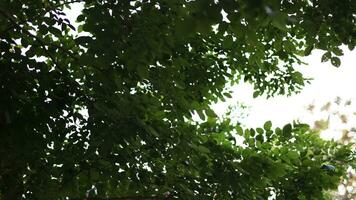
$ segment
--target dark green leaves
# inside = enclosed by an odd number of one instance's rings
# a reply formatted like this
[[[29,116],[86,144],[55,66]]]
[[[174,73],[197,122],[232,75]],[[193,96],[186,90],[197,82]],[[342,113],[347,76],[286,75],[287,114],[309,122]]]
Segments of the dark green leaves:
[[[292,133],[292,125],[290,124],[288,124],[284,126],[282,130],[283,138],[287,140],[291,137]]]
[[[304,56],[309,56],[311,53],[314,47],[315,46],[310,45],[312,46],[309,46],[305,49],[304,54]]]
[[[230,35],[226,36],[223,40],[223,47],[227,49],[230,49],[232,46],[234,41],[233,40],[232,36]]]
[[[322,62],[326,62],[326,61],[330,60],[331,56],[331,52],[325,52],[322,57],[321,60]]]
[[[206,111],[207,116],[212,118],[216,118],[217,116],[213,110],[209,109],[207,110]]]
[[[62,30],[59,29],[54,27],[48,27],[48,31],[52,33],[53,35],[57,37],[61,37],[62,35]]]
[[[351,162],[349,147],[341,148],[339,144],[321,141],[308,127],[296,124],[272,130],[272,123],[268,121],[260,128],[253,129],[247,128],[231,119],[236,116],[218,118],[210,107],[212,103],[232,97],[232,93],[225,88],[227,83],[239,83],[241,79],[254,85],[253,97],[291,94],[301,89],[305,81],[302,74],[293,67],[301,62],[298,56],[309,55],[313,48],[326,51],[321,61],[329,61],[336,66],[340,66],[341,44],[354,48],[354,8],[349,1],[314,1],[314,8],[306,2],[276,1],[218,1],[210,0],[188,1],[165,0],[149,1],[82,1],[84,8],[77,18],[78,30],[74,29],[64,11],[64,7],[76,7],[70,2],[48,0],[44,1],[3,1],[0,8],[0,133],[4,133],[0,139],[0,199],[83,199],[90,197],[99,199],[152,198],[163,199],[167,198],[178,199],[250,199],[269,199],[272,187],[277,199],[294,199],[300,197],[307,199],[323,199],[321,191],[336,186],[345,167],[339,163]],[[329,174],[319,168],[326,163],[332,163],[336,172]],[[222,9],[226,13],[230,22],[222,21]],[[240,115],[236,111],[230,115]],[[338,162],[332,162],[338,156]]]
[[[268,122],[265,122],[264,126],[263,126],[265,130],[271,130],[272,124],[272,122],[270,121],[266,121]]]
[[[77,38],[76,37],[75,42],[80,45],[85,45],[93,41],[92,37],[88,36],[81,36]]]
[[[201,110],[197,110],[197,114],[198,114],[201,120],[205,120],[206,118],[204,112]]]
[[[292,78],[296,84],[303,85],[304,85],[304,80],[303,75],[299,72],[295,72],[292,74]]]
[[[253,94],[253,98],[255,98],[259,96],[260,94],[260,92],[259,91],[255,91]]]
[[[77,17],[76,21],[79,22],[83,22],[85,20],[85,16],[82,14],[81,14]]]
[[[242,126],[236,125],[236,130],[237,134],[242,135],[243,135],[243,129],[240,127]]]
[[[223,94],[225,95],[223,96],[229,97],[227,98],[232,98],[231,94],[227,92]]]
[[[331,64],[336,67],[339,67],[341,64],[340,58],[333,56],[332,56],[331,52],[327,51],[329,52],[325,52],[322,57],[321,60],[323,62],[325,62],[331,60]],[[335,55],[342,55],[342,52],[341,52],[337,50],[334,51]]]
[[[334,67],[339,67],[341,64],[340,58],[336,57],[332,57],[331,60],[332,65],[336,66]]]

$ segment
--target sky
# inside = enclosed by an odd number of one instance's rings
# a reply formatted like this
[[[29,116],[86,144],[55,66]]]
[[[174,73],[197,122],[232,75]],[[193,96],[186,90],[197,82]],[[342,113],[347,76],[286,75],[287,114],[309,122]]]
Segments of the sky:
[[[314,120],[323,117],[319,112],[313,115],[307,111],[307,106],[312,103],[320,106],[330,101],[334,101],[336,97],[340,97],[346,100],[354,100],[354,104],[347,108],[346,112],[356,111],[356,51],[351,51],[346,47],[342,47],[344,54],[341,58],[342,65],[337,68],[332,66],[330,62],[321,62],[322,51],[314,49],[311,55],[301,59],[309,65],[296,66],[301,71],[305,77],[313,78],[310,84],[307,84],[300,93],[289,96],[277,96],[267,99],[265,95],[253,99],[253,88],[251,84],[241,83],[233,88],[233,97],[225,102],[221,102],[213,106],[214,110],[221,116],[226,110],[228,105],[233,105],[237,102],[242,103],[249,107],[246,111],[248,116],[240,121],[247,127],[261,127],[265,121],[271,120],[274,126],[282,126],[295,120],[306,123],[310,123]],[[341,125],[335,121],[331,121],[332,129],[339,129]]]

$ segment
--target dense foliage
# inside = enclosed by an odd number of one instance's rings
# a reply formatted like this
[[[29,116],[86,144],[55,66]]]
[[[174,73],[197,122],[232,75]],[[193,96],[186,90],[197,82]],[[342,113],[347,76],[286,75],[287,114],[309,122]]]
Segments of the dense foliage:
[[[273,194],[276,199],[323,199],[323,191],[336,187],[347,163],[353,160],[349,147],[323,141],[304,124],[289,124],[280,129],[273,129],[269,121],[261,128],[243,130],[239,124],[232,123],[227,119],[218,119],[209,107],[211,103],[230,97],[229,91],[225,91],[226,82],[238,83],[241,79],[254,85],[256,95],[289,95],[300,90],[306,81],[293,66],[301,63],[300,56],[309,55],[313,48],[325,50],[322,61],[329,61],[339,67],[342,50],[338,47],[343,44],[353,49],[356,43],[356,2],[352,0],[302,0],[298,1],[232,0],[144,0],[140,1],[110,0],[0,0],[0,199],[224,199],[266,199]],[[75,2],[84,3],[84,9],[77,19],[78,27],[66,18],[63,8],[73,6]],[[235,146],[233,132],[245,138],[245,146]],[[193,113],[198,114],[204,122],[196,123],[191,121]]]

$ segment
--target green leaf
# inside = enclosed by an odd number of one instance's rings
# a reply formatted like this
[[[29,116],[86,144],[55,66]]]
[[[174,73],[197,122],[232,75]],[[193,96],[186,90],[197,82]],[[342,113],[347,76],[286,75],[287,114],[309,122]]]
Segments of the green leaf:
[[[213,118],[217,118],[217,116],[216,114],[213,110],[209,109],[208,109],[204,112],[206,112],[207,116]]]
[[[256,140],[260,142],[261,143],[265,142],[264,141],[263,135],[257,135],[256,138]]]
[[[199,145],[198,148],[199,152],[200,150],[201,152],[206,154],[210,153],[210,150],[204,146],[203,145]]]
[[[341,64],[341,62],[339,58],[337,57],[332,57],[331,60],[332,65],[336,66],[334,67],[339,67]]]
[[[40,25],[38,28],[38,32],[42,35],[46,35],[48,32],[48,26],[44,25]]]
[[[240,127],[242,126],[236,125],[236,131],[239,135],[243,135],[243,133],[244,133],[242,128]]]
[[[340,56],[344,55],[342,49],[341,49],[337,47],[336,47],[332,49],[332,51],[336,56]]]
[[[304,80],[303,75],[299,72],[294,72],[292,75],[292,77],[295,83],[299,84],[300,85],[304,85]]]
[[[78,33],[84,32],[83,31],[83,25],[81,25],[83,24],[79,25],[77,31],[78,29]]]
[[[288,124],[284,126],[282,130],[282,132],[283,136],[287,139],[289,139],[292,134],[292,125],[290,124]]]
[[[295,51],[295,46],[291,41],[287,40],[285,41],[284,42],[284,47],[287,51],[291,51],[289,52]]]
[[[62,35],[62,31],[60,29],[53,27],[48,27],[48,30],[53,34],[58,37],[61,37]]]
[[[270,121],[266,121],[268,122],[265,122],[263,127],[264,127],[265,130],[271,130],[272,124],[272,122]]]
[[[159,133],[153,128],[150,126],[146,125],[146,128],[151,135],[153,135],[153,136],[158,138],[159,137]]]
[[[325,62],[329,60],[331,57],[331,53],[329,52],[325,52],[322,57],[321,60],[321,62]]]
[[[75,39],[75,41],[76,43],[82,45],[87,44],[93,41],[92,37],[88,36],[81,36]]]
[[[149,73],[148,68],[147,68],[144,66],[139,66],[136,68],[137,72],[137,73],[141,79],[146,79],[149,75]]]
[[[290,151],[287,153],[287,157],[291,160],[297,160],[299,158],[299,154],[295,151]]]
[[[251,128],[250,131],[250,136],[254,137],[256,132],[255,131],[255,130]]]
[[[286,16],[281,13],[279,13],[273,18],[272,23],[272,25],[280,30],[284,32],[287,32],[288,30],[286,26],[286,20],[285,22]]]
[[[200,118],[200,119],[204,121],[206,119],[205,116],[205,115],[202,110],[198,110],[196,111]]]
[[[79,14],[76,20],[76,22],[83,22],[85,20],[85,16],[81,14],[80,16]]]
[[[92,168],[91,170],[90,168],[90,178],[94,181],[99,179],[100,175],[98,171],[96,169]]]
[[[273,164],[273,168],[270,170],[269,171],[268,175],[271,177],[275,178],[282,177],[286,174],[286,172],[285,168],[283,164],[279,162],[276,162]]]
[[[184,37],[185,36],[189,36],[194,33],[197,27],[196,22],[193,18],[187,17],[189,18],[186,18],[182,21],[177,23],[176,30],[179,35]]]
[[[250,132],[249,128],[248,130],[247,128],[244,132],[244,135],[245,139],[249,139],[251,135]]]
[[[256,128],[256,130],[259,134],[263,134],[264,132],[265,131],[261,128]]]
[[[22,46],[26,48],[27,47],[29,46],[29,42],[28,38],[22,38],[21,41]]]
[[[233,43],[233,39],[231,35],[226,36],[223,40],[223,47],[229,49],[232,47]]]
[[[272,130],[268,130],[267,132],[266,130],[266,136],[267,140],[271,139],[272,133],[273,135],[273,131]]]
[[[311,53],[314,47],[315,46],[311,45],[307,47],[304,52],[304,56],[309,56]]]
[[[232,98],[231,94],[226,92],[225,94],[224,92],[224,96],[229,97],[227,98]]]

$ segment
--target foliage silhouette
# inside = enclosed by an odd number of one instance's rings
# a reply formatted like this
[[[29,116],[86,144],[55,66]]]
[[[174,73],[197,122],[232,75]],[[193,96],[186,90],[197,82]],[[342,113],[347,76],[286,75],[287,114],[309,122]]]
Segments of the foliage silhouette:
[[[347,45],[352,50],[355,45],[355,14],[356,8],[355,1],[347,0],[299,1],[226,0],[222,1],[204,0],[191,1],[177,0],[110,1],[98,0],[33,0],[21,1],[1,0],[0,8],[0,199],[223,199],[267,199],[273,192],[277,199],[323,199],[323,191],[337,186],[340,177],[345,171],[345,163],[352,162],[352,153],[349,147],[322,140],[306,126],[301,124],[289,124],[282,128],[272,129],[272,124],[268,121],[263,128],[243,130],[240,125],[231,123],[228,119],[219,120],[208,105],[230,97],[229,91],[223,90],[227,82],[237,83],[241,80],[252,83],[256,89],[254,95],[289,95],[300,90],[307,81],[293,66],[301,63],[300,56],[309,55],[314,48],[326,51],[321,61],[329,61],[336,66],[340,66],[341,44]],[[84,9],[77,19],[78,27],[67,19],[63,9],[75,5],[76,1],[84,4]],[[232,135],[235,131],[244,137],[246,147],[236,146]],[[335,166],[335,171],[327,172],[320,168],[324,162]],[[197,113],[204,122],[198,124],[191,122],[192,113]]]

